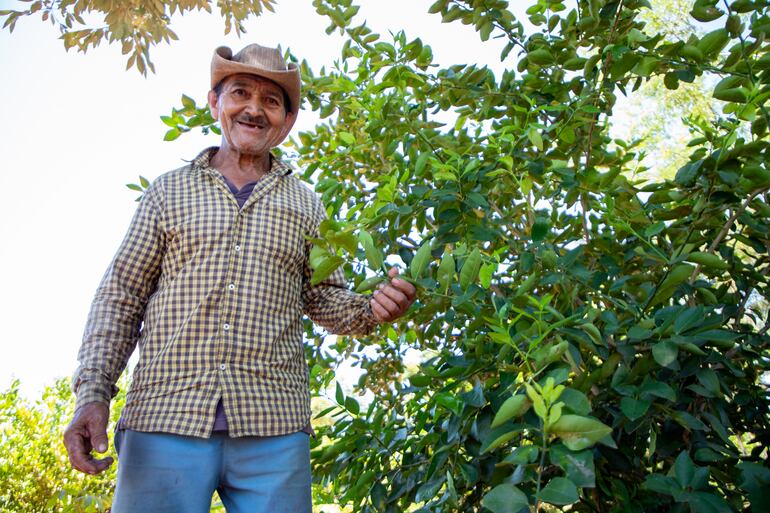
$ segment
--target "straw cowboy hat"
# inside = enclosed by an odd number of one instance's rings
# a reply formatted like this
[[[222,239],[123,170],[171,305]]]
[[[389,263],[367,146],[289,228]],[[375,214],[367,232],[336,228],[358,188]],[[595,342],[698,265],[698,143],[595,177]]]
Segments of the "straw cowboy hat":
[[[299,69],[295,63],[286,63],[278,49],[265,47],[255,44],[250,44],[233,56],[232,50],[225,46],[218,47],[214,53],[211,64],[211,86],[212,90],[222,79],[234,74],[248,74],[255,75],[269,79],[278,84],[287,94],[290,101],[290,111],[297,115],[301,102],[300,94],[301,82]]]

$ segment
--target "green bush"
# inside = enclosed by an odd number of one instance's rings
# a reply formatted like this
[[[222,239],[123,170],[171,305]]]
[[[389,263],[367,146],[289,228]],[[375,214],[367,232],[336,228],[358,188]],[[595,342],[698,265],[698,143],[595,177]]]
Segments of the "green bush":
[[[61,379],[45,389],[40,399],[33,402],[23,397],[19,392],[20,382],[15,380],[7,390],[0,392],[0,478],[0,513],[72,513],[109,511],[115,476],[115,465],[99,476],[88,476],[71,469],[62,440],[62,434],[74,411],[74,400],[69,387],[69,380]],[[122,406],[126,396],[122,393],[114,400],[117,407]],[[117,409],[113,409],[112,428],[117,420]],[[109,433],[112,451],[112,433]]]

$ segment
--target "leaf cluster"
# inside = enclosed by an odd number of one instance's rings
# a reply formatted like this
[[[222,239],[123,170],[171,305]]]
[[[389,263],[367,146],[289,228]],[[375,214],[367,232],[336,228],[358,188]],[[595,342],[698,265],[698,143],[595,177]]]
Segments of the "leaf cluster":
[[[105,41],[111,44],[120,44],[123,55],[128,55],[126,69],[136,66],[137,70],[144,75],[155,69],[150,57],[150,48],[162,42],[168,43],[179,38],[170,27],[172,17],[177,13],[181,15],[194,11],[212,12],[212,2],[208,0],[144,0],[128,2],[107,2],[100,0],[21,0],[30,6],[21,10],[8,9],[0,10],[0,19],[4,18],[3,26],[12,32],[20,18],[39,15],[43,21],[48,21],[59,30],[65,49],[74,48],[83,53]],[[264,10],[273,11],[274,0],[235,0],[215,3],[225,23],[225,35],[234,29],[238,35],[245,32],[243,23],[251,15],[259,16]]]

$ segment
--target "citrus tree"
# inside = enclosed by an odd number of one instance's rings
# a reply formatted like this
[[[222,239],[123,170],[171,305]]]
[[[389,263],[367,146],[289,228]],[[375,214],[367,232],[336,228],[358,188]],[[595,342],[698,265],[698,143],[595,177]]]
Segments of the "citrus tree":
[[[420,299],[404,322],[365,338],[328,340],[307,325],[312,387],[321,394],[331,388],[334,404],[318,414],[332,420],[320,428],[313,452],[314,474],[329,498],[357,512],[435,511],[669,511],[768,511],[768,392],[762,376],[768,371],[768,141],[770,61],[766,39],[770,26],[767,0],[696,0],[688,13],[695,30],[667,38],[644,26],[647,0],[530,0],[524,20],[516,17],[504,0],[436,0],[429,11],[446,22],[472,26],[481,40],[504,39],[501,75],[471,63],[435,65],[428,39],[372,33],[350,0],[314,0],[315,10],[346,38],[335,66],[320,74],[301,62],[306,109],[317,111],[323,120],[313,131],[301,133],[287,150],[326,203],[330,219],[322,224],[310,257],[317,281],[341,265],[355,288],[365,294],[383,280],[388,266],[398,264],[419,287]],[[671,90],[703,78],[720,109],[712,119],[691,119],[687,161],[670,180],[646,175],[634,143],[610,138],[609,129],[618,100],[654,78]],[[217,130],[206,109],[185,96],[183,105],[164,117],[170,140],[195,127]],[[335,382],[335,368],[346,358],[363,371],[352,394]],[[416,370],[404,364],[405,354],[417,351],[423,358]]]
[[[313,455],[316,474],[356,511],[542,511],[569,505],[571,511],[765,511],[768,507],[768,396],[761,376],[767,369],[768,171],[766,166],[768,111],[767,2],[695,2],[690,13],[693,24],[706,24],[703,33],[674,41],[646,32],[640,14],[650,7],[646,1],[531,1],[527,12],[529,31],[501,0],[437,1],[429,9],[446,22],[473,26],[482,40],[505,38],[502,76],[468,62],[436,67],[428,41],[401,33],[385,39],[360,22],[350,1],[316,0],[315,6],[347,38],[337,68],[318,76],[303,65],[307,104],[329,120],[297,139],[299,162],[334,216],[322,228],[312,262],[320,276],[341,264],[361,290],[373,285],[389,263],[401,263],[422,291],[409,321],[366,339],[339,341],[333,349],[315,346],[313,376],[321,391],[331,381],[334,364],[342,356],[355,359],[364,371],[357,388],[369,399],[360,403],[337,388],[334,425],[323,431]],[[618,99],[658,76],[670,90],[706,74],[722,110],[715,120],[694,120],[687,162],[672,180],[646,179],[632,144],[608,138],[608,128]],[[421,351],[425,358],[417,371],[407,372],[402,359],[409,348]]]

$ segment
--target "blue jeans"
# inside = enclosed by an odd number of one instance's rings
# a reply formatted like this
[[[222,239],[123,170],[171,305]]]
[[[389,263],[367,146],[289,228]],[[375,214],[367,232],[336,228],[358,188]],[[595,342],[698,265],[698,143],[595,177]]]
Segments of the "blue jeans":
[[[213,492],[217,490],[228,513],[311,513],[312,505],[310,484],[309,437],[304,431],[284,436],[231,438],[224,433],[215,433],[207,439],[159,433],[147,433],[120,429],[116,434],[115,441],[118,454],[118,478],[112,509],[113,513],[209,513]]]

